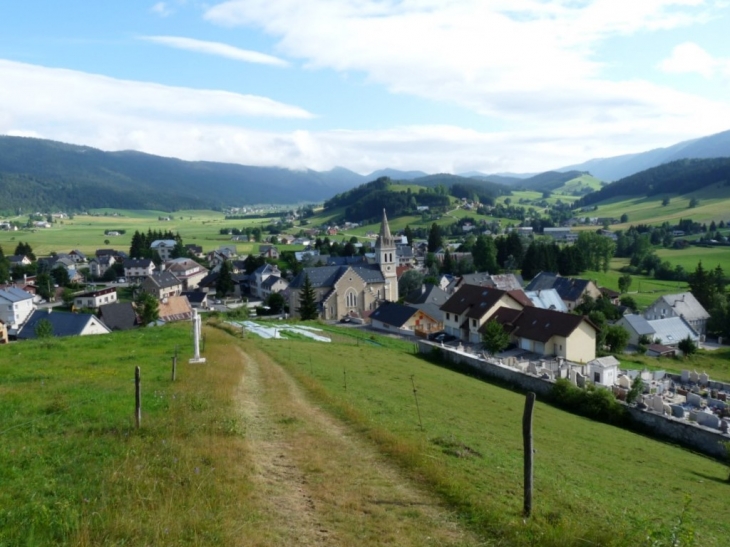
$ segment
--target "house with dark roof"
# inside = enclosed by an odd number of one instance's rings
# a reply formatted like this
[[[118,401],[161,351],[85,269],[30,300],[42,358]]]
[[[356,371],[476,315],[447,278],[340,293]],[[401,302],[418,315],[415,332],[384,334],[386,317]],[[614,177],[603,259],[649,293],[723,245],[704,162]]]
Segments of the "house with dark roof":
[[[464,285],[441,306],[441,310],[444,314],[444,329],[447,333],[457,337],[464,342],[475,343],[481,343],[481,336],[480,329],[499,308],[504,307],[516,310],[521,310],[525,307],[532,307],[532,303],[526,296],[523,291],[506,291],[489,287],[474,285]]]
[[[595,358],[597,334],[599,330],[587,317],[578,315],[533,307],[526,307],[521,310],[503,307],[497,310],[492,318],[502,324],[520,349],[546,357],[560,357],[575,363],[587,363]],[[480,333],[484,330],[482,326]]]
[[[649,306],[646,309],[643,314],[647,320],[653,320],[664,319],[672,317],[681,317],[688,323],[697,334],[703,335],[706,331],[707,320],[709,319],[710,315],[698,301],[690,291],[681,293],[661,296]]]
[[[129,283],[140,283],[153,273],[155,267],[154,263],[151,259],[143,258],[128,258],[123,261],[124,275]]]
[[[168,271],[156,272],[146,278],[141,285],[141,290],[154,296],[159,300],[173,296],[180,295],[183,287],[182,283],[175,275]]]
[[[133,304],[130,302],[116,302],[111,304],[106,304],[99,307],[98,316],[105,325],[112,331],[123,330],[128,330],[134,328],[139,325],[139,319]]]
[[[93,258],[89,263],[90,274],[94,277],[99,278],[103,277],[106,272],[116,263],[116,257],[109,255],[104,255],[99,257]]]
[[[567,306],[568,310],[572,310],[577,306],[581,304],[585,296],[589,296],[595,299],[601,297],[601,292],[597,286],[593,281],[563,277],[558,274],[549,272],[540,272],[525,288],[526,291],[533,291],[549,289],[555,289]]]
[[[33,339],[37,338],[36,333],[36,328],[41,321],[46,320],[50,323],[52,335],[56,337],[79,336],[102,334],[107,334],[111,332],[109,328],[95,316],[91,314],[52,312],[52,308],[41,310],[36,310],[21,329],[17,336],[18,340]]]
[[[404,297],[404,303],[423,311],[441,323],[443,323],[444,314],[441,310],[441,306],[448,300],[449,296],[446,292],[436,285],[428,283],[409,293]]]
[[[27,266],[33,263],[27,256],[23,255],[11,255],[6,257],[11,267],[16,266]]]
[[[267,244],[263,244],[259,246],[259,255],[271,259],[278,259],[280,255],[278,248],[274,245]]]
[[[208,293],[199,290],[197,291],[183,291],[180,296],[185,296],[190,304],[194,308],[208,308]]]
[[[514,274],[504,274],[492,275],[488,273],[480,272],[470,274],[466,274],[459,276],[453,278],[446,290],[451,294],[455,293],[462,285],[476,285],[495,288],[507,291],[510,290],[521,290],[524,284],[521,276]]]
[[[193,260],[188,258],[176,258],[165,263],[165,270],[171,272],[182,284],[183,290],[192,290],[198,287],[200,282],[208,273],[207,269]]]
[[[371,313],[369,317],[373,328],[393,333],[410,335],[419,334],[424,338],[430,333],[442,330],[443,324],[435,318],[423,311],[411,306],[385,301],[376,310]]]

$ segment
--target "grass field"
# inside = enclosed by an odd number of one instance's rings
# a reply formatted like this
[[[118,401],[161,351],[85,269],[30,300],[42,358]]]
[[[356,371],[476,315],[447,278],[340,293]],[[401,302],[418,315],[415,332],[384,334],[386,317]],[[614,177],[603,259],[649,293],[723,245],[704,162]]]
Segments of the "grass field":
[[[628,215],[628,223],[615,225],[614,229],[626,229],[632,224],[644,223],[656,225],[665,222],[676,224],[679,220],[690,218],[696,222],[726,221],[730,220],[730,187],[719,183],[682,196],[660,194],[649,197],[614,198],[598,204],[598,210],[583,214],[591,216],[620,218],[624,213]],[[689,203],[692,198],[697,198],[699,203],[695,208],[689,209]],[[670,197],[670,203],[666,206],[662,206],[662,200],[666,197]]]
[[[184,242],[201,245],[206,252],[215,249],[221,245],[230,243],[230,236],[218,234],[221,228],[243,228],[247,226],[264,225],[270,223],[272,219],[225,220],[223,214],[211,211],[178,211],[172,216],[168,213],[153,211],[125,211],[99,210],[98,215],[79,215],[53,224],[51,229],[20,230],[16,232],[0,231],[0,244],[7,255],[11,254],[19,241],[29,243],[38,257],[54,252],[69,252],[75,248],[91,255],[97,249],[110,247],[128,251],[135,229],[145,233],[150,229],[155,230],[179,232]],[[105,230],[127,230],[123,236],[105,236]],[[248,244],[237,243],[240,252],[249,252]],[[171,221],[159,221],[158,217],[169,217]]]
[[[245,454],[231,396],[241,374],[240,366],[226,357],[226,347],[215,338],[224,334],[211,332],[206,354],[217,362],[215,367],[195,367],[187,365],[192,344],[187,323],[174,326],[97,336],[16,343],[0,348],[0,546],[86,545],[204,545],[233,544],[241,523],[234,520],[245,507],[250,486],[245,474],[236,470]],[[142,430],[134,429],[134,366],[142,368]],[[170,382],[171,358],[177,346],[181,349],[177,383]]]
[[[187,365],[191,343],[187,324],[103,336],[17,343],[0,349],[0,545],[198,545],[418,545],[555,546],[604,545],[669,546],[671,529],[695,530],[698,546],[721,546],[730,529],[725,513],[727,466],[677,447],[577,417],[538,402],[535,412],[535,494],[533,518],[525,522],[521,515],[521,415],[525,396],[439,367],[412,354],[413,344],[355,329],[327,328],[334,340],[329,345],[301,340],[241,340],[219,329],[206,328],[206,366]],[[449,515],[477,537],[453,541],[455,525],[439,522],[427,492],[438,497]],[[382,476],[391,461],[426,494],[402,505],[404,483],[392,475]],[[142,367],[142,429],[133,428],[133,366]],[[292,376],[320,406],[344,421],[333,423],[289,388]],[[177,382],[170,382],[170,357],[181,347]],[[274,357],[271,363],[257,355],[261,350]],[[689,496],[688,513],[683,513],[684,496]],[[277,361],[291,377],[278,370]]]
[[[535,517],[527,523],[521,517],[522,493],[521,419],[524,395],[440,368],[402,350],[333,342],[325,351],[315,342],[266,340],[255,342],[293,373],[324,405],[353,424],[380,446],[381,450],[449,500],[459,514],[496,545],[670,545],[669,539],[650,544],[646,535],[653,530],[667,532],[679,521],[685,497],[690,498],[685,524],[697,532],[698,545],[724,545],[730,524],[714,516],[725,511],[727,467],[678,447],[577,417],[538,402],[535,414]],[[418,399],[418,409],[414,397],[414,383]]]

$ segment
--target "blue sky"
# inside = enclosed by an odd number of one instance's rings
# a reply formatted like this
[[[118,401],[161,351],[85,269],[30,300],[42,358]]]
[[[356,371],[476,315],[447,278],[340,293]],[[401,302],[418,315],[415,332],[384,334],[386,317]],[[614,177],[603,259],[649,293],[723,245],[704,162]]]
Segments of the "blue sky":
[[[132,149],[178,158],[325,170],[339,165],[364,174],[383,167],[441,172],[538,172],[591,159],[646,150],[730,129],[730,40],[723,39],[730,27],[730,1],[706,0],[235,0],[215,2],[188,0],[112,2],[25,0],[5,3],[0,9],[0,134],[34,136],[113,150]]]

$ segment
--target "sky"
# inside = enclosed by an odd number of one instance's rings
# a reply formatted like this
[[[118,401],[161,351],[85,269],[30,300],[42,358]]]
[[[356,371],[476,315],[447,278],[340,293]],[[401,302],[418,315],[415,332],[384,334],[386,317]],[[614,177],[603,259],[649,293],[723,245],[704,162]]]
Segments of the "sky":
[[[339,166],[364,174],[383,168],[436,172],[535,173],[601,157],[640,152],[730,129],[730,0],[300,0],[156,1],[27,0],[3,3],[0,9],[0,134],[44,138],[110,150],[136,150],[169,157],[324,171]]]

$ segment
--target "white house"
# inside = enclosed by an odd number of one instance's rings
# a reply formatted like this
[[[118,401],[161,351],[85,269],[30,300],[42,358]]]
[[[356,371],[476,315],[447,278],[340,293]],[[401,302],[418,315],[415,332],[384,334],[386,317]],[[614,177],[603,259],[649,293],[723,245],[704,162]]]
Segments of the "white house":
[[[177,243],[175,240],[156,240],[151,243],[150,248],[160,256],[161,260],[166,261],[170,260],[172,252],[175,247]]]
[[[74,307],[79,308],[98,308],[103,305],[117,302],[117,295],[116,288],[107,288],[101,290],[88,292],[75,296],[74,301]]]
[[[6,324],[9,329],[17,329],[25,322],[35,309],[34,300],[34,295],[16,287],[9,287],[0,291],[0,319]]]

